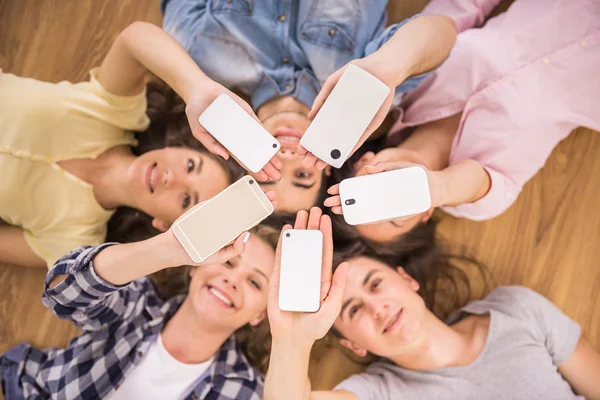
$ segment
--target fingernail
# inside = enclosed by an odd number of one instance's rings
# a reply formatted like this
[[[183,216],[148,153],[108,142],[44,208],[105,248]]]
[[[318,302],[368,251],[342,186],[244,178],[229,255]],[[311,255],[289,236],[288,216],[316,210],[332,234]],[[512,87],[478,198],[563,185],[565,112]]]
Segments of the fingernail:
[[[247,232],[244,237],[243,240],[244,245],[246,243],[247,243],[250,237],[251,233],[249,232]]]

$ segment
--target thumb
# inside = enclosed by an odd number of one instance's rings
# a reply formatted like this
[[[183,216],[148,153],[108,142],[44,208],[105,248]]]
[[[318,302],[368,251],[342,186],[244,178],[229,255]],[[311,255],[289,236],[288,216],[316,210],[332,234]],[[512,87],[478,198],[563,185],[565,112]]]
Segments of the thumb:
[[[223,263],[243,253],[245,249],[245,245],[248,240],[250,236],[250,232],[244,232],[237,237],[233,243],[227,246],[216,253],[214,258],[210,257],[203,263]]]
[[[344,262],[339,265],[333,275],[332,282],[329,292],[321,308],[323,312],[328,314],[335,318],[339,313],[341,309],[347,279],[348,271],[350,267],[350,263]]]
[[[403,161],[380,161],[370,165],[365,166],[365,171],[370,174],[374,174],[382,172],[411,167],[417,165],[412,163]]]

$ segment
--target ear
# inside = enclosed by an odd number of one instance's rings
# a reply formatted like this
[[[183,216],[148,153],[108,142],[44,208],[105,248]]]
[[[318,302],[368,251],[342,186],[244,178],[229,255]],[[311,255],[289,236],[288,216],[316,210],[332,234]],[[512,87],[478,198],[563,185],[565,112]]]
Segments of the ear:
[[[256,326],[264,320],[266,316],[266,310],[264,310],[257,316],[249,321],[249,324],[252,326]]]
[[[344,347],[350,350],[355,354],[360,357],[365,357],[367,354],[367,350],[361,347],[360,347],[349,340],[347,339],[340,339],[339,343]]]
[[[153,227],[161,232],[165,232],[169,229],[171,224],[170,224],[163,220],[156,218],[155,217],[152,221],[152,225]]]
[[[397,267],[396,268],[397,272],[401,275],[401,277],[407,281],[410,285],[413,290],[413,291],[417,292],[419,290],[420,286],[418,282],[413,278],[400,266],[399,266]]]
[[[435,210],[436,209],[432,208],[430,209],[422,214],[421,214],[420,218],[420,222],[422,223],[426,223],[432,216]]]

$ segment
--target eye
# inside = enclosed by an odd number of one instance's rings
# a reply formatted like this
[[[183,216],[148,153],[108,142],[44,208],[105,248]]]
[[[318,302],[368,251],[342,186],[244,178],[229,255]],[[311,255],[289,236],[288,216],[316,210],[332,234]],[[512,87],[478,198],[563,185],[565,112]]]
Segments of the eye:
[[[307,179],[311,177],[311,174],[309,172],[305,171],[298,171],[295,176],[301,179]]]
[[[195,163],[193,159],[188,159],[187,166],[187,171],[188,173],[192,172],[195,168]]]
[[[250,284],[256,288],[257,290],[261,290],[261,287],[259,283],[253,279],[249,279]]]
[[[184,210],[188,208],[191,202],[191,197],[190,195],[186,193],[184,197],[183,204],[182,202],[182,207]]]
[[[381,283],[381,279],[374,279],[372,282],[370,287],[371,291],[375,291],[375,290],[379,285]]]
[[[229,268],[233,268],[234,267],[232,263],[230,261],[226,261],[225,263]]]
[[[349,315],[351,319],[360,309],[360,305],[353,305],[349,311]]]

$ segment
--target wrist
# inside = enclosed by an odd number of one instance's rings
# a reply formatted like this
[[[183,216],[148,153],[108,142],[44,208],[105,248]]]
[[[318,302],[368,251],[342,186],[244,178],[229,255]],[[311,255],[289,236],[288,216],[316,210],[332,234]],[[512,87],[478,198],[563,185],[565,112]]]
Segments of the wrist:
[[[176,90],[186,104],[193,103],[199,92],[203,94],[203,98],[207,92],[209,92],[211,87],[215,82],[206,76],[199,68],[196,68],[192,71],[188,71],[187,73],[183,73],[178,80],[178,89]]]
[[[192,261],[171,230],[170,229],[148,240],[154,240],[150,243],[156,254],[155,254],[161,261],[165,268],[175,267],[192,263]]]
[[[427,174],[430,193],[431,199],[431,207],[434,208],[440,207],[446,205],[448,201],[448,196],[446,180],[443,171],[428,171]]]
[[[376,72],[377,77],[389,86],[394,88],[398,86],[410,76],[410,71],[404,60],[397,60],[397,56],[389,53],[388,49],[385,46],[365,58],[367,65],[369,65],[371,70]]]

